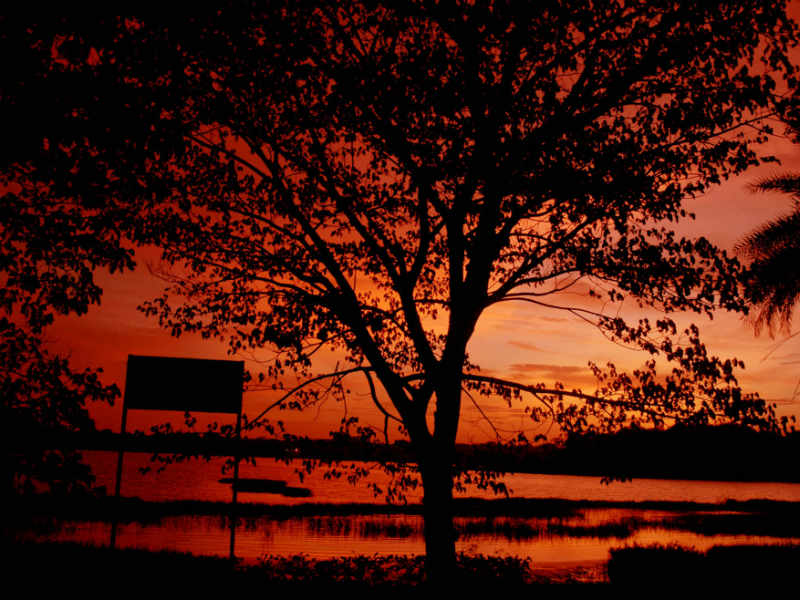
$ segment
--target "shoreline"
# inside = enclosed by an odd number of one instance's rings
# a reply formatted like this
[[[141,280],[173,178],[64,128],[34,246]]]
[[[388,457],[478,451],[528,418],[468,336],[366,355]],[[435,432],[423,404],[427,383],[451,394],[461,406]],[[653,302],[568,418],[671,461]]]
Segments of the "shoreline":
[[[152,590],[153,581],[160,587],[177,585],[185,595],[187,588],[208,591],[209,586],[224,586],[227,591],[278,588],[307,588],[319,585],[363,589],[424,587],[424,557],[420,555],[358,556],[317,561],[301,555],[286,557],[265,557],[259,564],[249,565],[224,558],[198,555],[182,552],[107,548],[69,542],[21,543],[12,545],[6,564],[17,581],[37,581],[37,588],[62,592],[67,589],[80,589],[84,597],[107,596],[109,586]],[[761,546],[715,546],[703,552],[680,546],[638,546],[612,551],[608,560],[557,563],[541,566],[526,558],[459,555],[459,573],[451,587],[530,586],[557,584],[601,585],[652,585],[653,581],[663,581],[665,586],[708,584],[793,584],[800,544]],[[41,578],[41,565],[48,565],[48,578]]]
[[[768,499],[728,500],[716,503],[708,502],[647,500],[643,501],[577,500],[554,498],[506,498],[494,499],[472,498],[455,498],[454,503],[454,516],[519,517],[554,517],[570,515],[582,510],[603,509],[647,510],[677,512],[729,512],[783,514],[800,514],[800,502]],[[153,516],[198,515],[228,515],[231,510],[231,502],[200,500],[146,500],[136,497],[120,497],[118,506],[113,496],[82,494],[71,497],[45,494],[33,494],[9,499],[13,505],[27,513],[34,514],[46,511],[52,516],[71,516],[94,512],[95,519],[113,508]],[[278,502],[241,502],[236,505],[239,517],[269,516],[276,518],[329,515],[340,516],[397,514],[422,515],[422,503],[392,504],[374,502],[354,503],[307,502],[290,504]]]
[[[651,479],[753,483],[800,483],[800,470],[795,465],[775,462],[773,457],[796,455],[800,449],[800,431],[782,436],[758,432],[740,427],[719,426],[694,429],[678,428],[656,431],[630,429],[614,434],[602,434],[559,443],[520,445],[485,443],[456,443],[456,467],[463,471],[483,471],[506,474],[569,475],[612,478],[616,480]],[[236,455],[257,458],[271,458],[284,461],[304,459],[326,463],[351,462],[415,464],[416,458],[408,442],[385,444],[366,443],[347,437],[316,439],[297,437],[286,439],[245,437],[238,441],[218,434],[183,433],[155,434],[134,430],[123,435],[106,430],[83,432],[43,432],[22,446],[82,451],[133,452],[191,457],[228,457]],[[723,464],[705,456],[729,456]]]
[[[765,500],[733,501],[714,503],[652,501],[634,502],[520,498],[488,500],[472,498],[456,500],[456,518],[461,520],[461,536],[491,535],[517,542],[540,537],[544,533],[578,539],[596,538],[612,544],[605,559],[587,558],[550,561],[548,555],[530,559],[529,583],[608,583],[608,564],[614,547],[627,569],[631,561],[650,561],[662,555],[656,550],[638,549],[635,534],[639,529],[659,526],[706,536],[720,536],[721,546],[730,545],[730,535],[746,535],[747,529],[769,530],[780,538],[763,544],[763,552],[797,556],[800,536],[796,515],[800,512],[800,502]],[[158,557],[183,554],[172,550],[145,550],[146,546],[127,546],[114,551],[93,542],[45,541],[47,537],[27,536],[33,531],[28,526],[82,522],[109,523],[116,513],[121,524],[152,524],[174,517],[222,518],[218,526],[224,528],[230,515],[230,504],[224,502],[190,501],[145,502],[139,499],[122,497],[118,506],[111,497],[76,496],[67,501],[63,497],[41,495],[18,499],[19,512],[14,512],[14,522],[4,529],[6,541],[17,547],[32,547],[31,553],[70,553],[69,548],[82,547],[80,551],[85,557],[97,552],[104,561],[114,556],[138,555],[142,561],[159,561]],[[330,526],[337,531],[342,522],[358,531],[358,523],[365,518],[370,527],[368,537],[397,536],[407,539],[420,536],[421,505],[396,506],[376,503],[318,504],[287,504],[239,504],[236,517],[257,526],[260,518],[276,521],[307,518],[323,532]],[[333,571],[366,561],[387,564],[393,555],[383,553],[366,556],[344,554],[328,558],[311,558],[307,555],[271,555],[269,560],[288,569],[312,568],[310,564],[324,564]],[[605,509],[638,510],[664,514],[616,515],[611,522],[591,525],[580,523],[584,512]],[[677,560],[697,561],[710,552],[705,545],[683,539],[684,546],[670,550]],[[411,515],[412,521],[403,525],[408,531],[402,532],[390,521],[383,530],[370,516]],[[241,557],[237,564],[252,572],[246,577],[262,577],[258,570],[264,567],[264,554],[259,557]],[[222,557],[200,553],[183,559],[195,565],[186,569],[204,568],[207,560],[225,561]],[[496,561],[514,561],[517,557],[502,552],[489,558]],[[421,554],[400,554],[406,561],[419,559]],[[750,549],[761,562],[761,548]],[[480,560],[484,555],[470,555],[470,560]],[[272,578],[270,584],[286,583]]]
[[[95,590],[107,583],[118,586],[121,580],[135,587],[147,587],[153,582],[184,587],[215,585],[252,590],[253,585],[282,588],[303,588],[321,585],[360,589],[405,588],[423,586],[424,559],[423,555],[358,556],[317,560],[301,555],[286,557],[267,557],[255,564],[245,564],[238,560],[233,562],[226,558],[170,551],[154,551],[125,548],[112,550],[108,548],[72,542],[23,542],[15,545],[7,561],[16,578],[37,577],[42,564],[50,565],[48,578],[40,584],[63,590],[93,582]],[[607,584],[605,561],[594,561],[590,564],[563,564],[540,567],[528,559],[485,556],[468,556],[461,554],[459,560],[461,574],[455,586],[570,584]],[[139,577],[144,572],[148,574],[144,580]]]

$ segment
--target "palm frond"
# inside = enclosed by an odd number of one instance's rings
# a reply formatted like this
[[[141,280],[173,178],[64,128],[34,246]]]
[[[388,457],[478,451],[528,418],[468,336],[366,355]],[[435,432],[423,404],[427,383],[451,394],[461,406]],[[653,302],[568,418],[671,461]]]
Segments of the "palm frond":
[[[800,202],[800,173],[785,173],[771,176],[762,179],[749,186],[752,191],[757,192],[764,192],[777,191],[789,195],[794,199],[795,203]]]
[[[793,212],[766,223],[750,233],[735,246],[736,253],[745,258],[752,260],[766,259],[785,248],[790,247],[795,244],[800,236],[800,207],[797,207]]]
[[[751,186],[752,190],[761,192],[776,191],[789,195],[795,203],[792,212],[762,225],[743,238],[735,247],[736,253],[751,262],[746,281],[747,287],[746,293],[753,308],[749,319],[757,335],[766,327],[772,336],[776,325],[788,333],[794,308],[800,299],[800,174],[788,173],[763,179]]]
[[[756,261],[752,264],[748,273],[748,297],[754,309],[749,319],[757,334],[766,327],[772,335],[776,326],[788,332],[790,327],[793,310],[800,297],[800,242],[793,245],[785,247],[769,257]]]

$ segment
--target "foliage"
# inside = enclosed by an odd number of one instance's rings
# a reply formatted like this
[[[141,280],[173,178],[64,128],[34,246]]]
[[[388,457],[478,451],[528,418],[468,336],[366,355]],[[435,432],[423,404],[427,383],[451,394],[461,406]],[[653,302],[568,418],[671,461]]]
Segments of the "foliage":
[[[4,444],[4,494],[32,492],[42,485],[47,486],[51,492],[62,494],[80,490],[87,491],[94,479],[89,468],[81,462],[80,454],[73,450],[51,448],[45,439],[64,430],[85,431],[94,429],[85,404],[90,401],[110,402],[119,393],[115,386],[103,386],[94,370],[77,371],[70,369],[66,359],[48,354],[42,347],[41,341],[4,318],[0,322],[0,393],[3,397],[1,419]]]
[[[609,578],[612,583],[634,585],[653,581],[653,578],[673,577],[679,574],[687,581],[696,581],[704,579],[703,574],[703,553],[691,548],[685,548],[676,544],[671,545],[633,546],[611,549],[607,568]]]
[[[608,575],[611,583],[626,585],[651,585],[654,580],[680,585],[703,583],[722,585],[778,583],[790,584],[793,580],[794,567],[800,554],[800,546],[795,544],[715,546],[704,552],[674,544],[666,545],[657,544],[649,546],[633,546],[611,549],[608,567]]]
[[[113,585],[121,579],[130,579],[134,589],[143,591],[155,576],[166,585],[180,585],[184,591],[207,591],[211,585],[227,589],[233,586],[255,589],[260,585],[268,585],[269,589],[288,587],[299,584],[305,592],[318,586],[343,585],[360,588],[417,586],[423,582],[423,557],[414,555],[356,556],[331,559],[315,559],[302,555],[287,557],[267,556],[257,565],[237,565],[226,558],[194,555],[186,553],[132,549],[111,550],[106,547],[94,547],[73,543],[43,543],[17,542],[15,552],[9,554],[10,569],[24,576],[36,577],[36,565],[49,564],[53,576],[42,583],[47,590],[49,585],[81,585],[90,577],[103,584]],[[512,557],[471,556],[459,554],[459,584],[472,585],[522,584],[534,581],[529,560]],[[135,577],[146,572],[153,577]]]
[[[424,557],[417,555],[359,556],[330,559],[313,559],[300,554],[292,557],[266,556],[262,563],[266,577],[277,582],[332,583],[348,583],[368,586],[385,585],[411,585],[424,583]],[[514,557],[471,556],[464,554],[457,554],[457,580],[458,584],[523,584],[533,582],[530,560]]]
[[[754,149],[771,133],[764,117],[786,109],[777,88],[798,83],[786,51],[797,35],[783,2],[691,3],[643,0],[597,5],[553,1],[532,9],[523,3],[438,4],[420,0],[407,3],[271,3],[262,7],[236,5],[176,18],[124,17],[76,27],[58,21],[49,38],[22,28],[52,62],[41,87],[57,86],[67,141],[41,134],[34,147],[36,170],[17,169],[13,176],[51,184],[23,188],[24,203],[81,198],[85,214],[114,220],[132,241],[161,246],[171,290],[143,307],[174,335],[191,332],[227,340],[231,351],[275,351],[258,381],[285,392],[270,407],[306,408],[330,396],[346,403],[350,378],[360,377],[384,419],[384,437],[393,421],[414,447],[425,492],[427,549],[432,572],[454,562],[453,529],[449,518],[454,474],[454,447],[463,400],[531,398],[528,413],[536,421],[551,420],[566,432],[605,431],[632,424],[661,427],[670,422],[743,422],[766,429],[777,428],[773,407],[739,389],[734,372],[741,362],[709,355],[694,325],[681,330],[669,313],[745,309],[737,286],[740,264],[706,240],[676,236],[673,223],[689,217],[683,202],[764,159]],[[502,302],[520,302],[586,320],[614,341],[640,349],[653,357],[634,373],[592,364],[598,383],[595,392],[507,381],[481,372],[468,358],[467,346],[484,311]],[[602,307],[628,299],[663,316],[629,322]],[[314,359],[327,350],[341,357],[334,372],[318,372]]]
[[[776,325],[788,332],[790,328],[792,313],[800,296],[800,213],[800,173],[785,173],[760,180],[751,187],[758,192],[779,192],[788,196],[792,202],[792,211],[762,225],[747,235],[737,246],[737,252],[751,263],[745,278],[748,284],[748,296],[756,313],[751,319],[757,335],[765,326],[772,334]],[[797,125],[791,129],[797,135]]]
[[[6,56],[14,55],[14,61],[5,61],[0,106],[4,131],[17,142],[6,146],[0,157],[0,283],[0,395],[2,399],[2,423],[5,448],[3,494],[30,490],[43,485],[57,493],[89,488],[94,479],[77,452],[49,448],[44,438],[56,432],[93,429],[86,404],[93,401],[110,402],[120,394],[116,386],[103,386],[97,370],[74,370],[66,359],[47,350],[46,333],[56,315],[84,314],[91,304],[99,303],[101,291],[94,278],[96,268],[119,270],[133,268],[132,252],[122,246],[119,228],[99,208],[85,188],[74,184],[81,179],[65,152],[51,151],[74,143],[76,133],[63,113],[72,111],[75,90],[52,81],[68,75],[53,63],[51,49],[45,41],[56,33],[48,27],[12,30],[6,16],[1,19],[0,44]],[[48,157],[44,163],[39,160],[44,149]]]

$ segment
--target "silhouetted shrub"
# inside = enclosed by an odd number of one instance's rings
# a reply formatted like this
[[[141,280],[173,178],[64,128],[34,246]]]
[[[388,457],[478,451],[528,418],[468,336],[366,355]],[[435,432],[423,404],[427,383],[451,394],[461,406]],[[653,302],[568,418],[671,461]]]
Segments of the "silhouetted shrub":
[[[342,557],[331,559],[313,559],[304,555],[297,555],[292,557],[266,556],[262,563],[262,570],[258,576],[270,582],[281,583],[333,583],[356,584],[368,586],[399,585],[414,585],[423,583],[425,578],[424,556],[403,556],[399,555]],[[478,555],[470,556],[459,554],[457,560],[457,579],[459,584],[516,583],[520,584],[532,582],[530,559]]]
[[[651,586],[655,582],[669,582],[693,580],[704,577],[703,570],[704,555],[692,548],[686,548],[676,545],[654,545],[645,547],[641,546],[634,546],[612,549],[607,567],[609,580],[616,584]]]
[[[705,583],[730,586],[744,583],[764,585],[774,585],[780,583],[795,583],[797,567],[800,563],[800,545],[754,545],[714,546],[704,553],[694,549],[673,545],[636,546],[612,549],[607,567],[609,580],[614,584],[635,585],[670,584]]]

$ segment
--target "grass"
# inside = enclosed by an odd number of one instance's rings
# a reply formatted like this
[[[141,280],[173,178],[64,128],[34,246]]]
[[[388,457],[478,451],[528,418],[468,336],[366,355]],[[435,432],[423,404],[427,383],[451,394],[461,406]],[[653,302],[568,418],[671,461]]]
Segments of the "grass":
[[[522,540],[547,536],[579,538],[626,539],[643,528],[690,532],[702,535],[746,535],[791,538],[800,537],[800,503],[763,500],[717,504],[678,502],[603,502],[513,498],[500,500],[458,499],[455,503],[455,524],[460,537],[490,536],[512,540]],[[19,529],[45,535],[58,530],[60,524],[67,521],[111,522],[116,513],[120,523],[156,524],[167,518],[179,516],[219,517],[224,528],[231,513],[231,505],[224,502],[187,501],[147,502],[134,498],[121,498],[118,506],[110,497],[90,496],[73,499],[39,495],[21,497],[4,511],[4,516],[13,517],[0,525],[7,535]],[[264,518],[276,521],[303,519],[311,530],[326,534],[353,534],[367,538],[383,537],[406,538],[422,534],[421,504],[393,505],[371,503],[328,504],[303,503],[294,505],[240,504],[236,510],[242,529],[258,528]],[[580,522],[585,511],[600,509],[655,510],[665,514],[648,518],[643,515],[629,515],[602,523],[587,525]],[[388,519],[384,517],[406,515],[409,519]]]
[[[681,515],[655,521],[651,524],[660,528],[672,530],[690,531],[704,536],[727,535],[745,535],[784,538],[793,538],[800,537],[800,511],[790,511],[708,514],[696,513]]]
[[[500,517],[458,517],[453,521],[458,537],[462,540],[479,537],[488,537],[518,541],[545,537],[600,538],[626,539],[635,533],[641,523],[634,519],[625,519],[615,522],[596,525],[573,525],[561,522],[561,520],[508,518]],[[361,538],[401,538],[422,537],[424,531],[421,516],[407,521],[398,522],[390,519],[355,518],[351,516],[335,516],[325,515],[304,518],[304,523],[309,531],[319,535],[355,535]]]
[[[800,502],[767,500],[727,501],[719,504],[711,503],[660,501],[607,501],[569,500],[550,498],[519,498],[497,499],[462,498],[454,500],[454,516],[499,516],[529,518],[565,518],[579,515],[586,509],[622,509],[685,512],[716,511],[720,510],[772,515],[781,519],[800,514]],[[110,521],[115,512],[119,512],[120,518],[140,522],[154,522],[164,517],[183,515],[229,515],[231,508],[230,503],[198,500],[146,501],[136,498],[120,498],[118,507],[111,496],[54,497],[46,494],[32,494],[6,498],[9,508],[24,516],[50,515],[75,520]],[[422,504],[393,505],[382,503],[330,503],[270,504],[245,503],[238,505],[237,512],[242,517],[268,516],[273,519],[287,519],[307,516],[330,515],[344,516],[349,515],[422,514]]]
[[[304,522],[309,531],[319,535],[356,535],[362,538],[408,538],[421,535],[422,531],[421,519],[410,523],[389,521],[374,519],[354,519],[350,516],[315,516],[306,518]]]
[[[371,588],[424,586],[424,558],[420,556],[359,556],[320,560],[301,555],[289,557],[267,556],[257,565],[243,566],[223,558],[197,556],[186,553],[127,549],[113,550],[73,543],[24,543],[4,548],[6,573],[16,584],[42,592],[81,591],[82,597],[105,596],[122,588],[127,594],[159,592],[170,589],[204,592],[218,588],[234,593],[238,591],[261,592],[285,588],[332,587]],[[619,585],[652,587],[755,584],[760,585],[794,585],[800,557],[800,545],[746,546],[716,546],[704,552],[675,545],[657,546],[635,546],[613,549],[607,566],[608,582]],[[548,576],[536,573],[530,560],[521,558],[459,555],[454,586],[473,589],[553,583],[581,583],[579,578],[560,573]]]
[[[7,573],[13,574],[13,580],[38,590],[84,590],[84,597],[102,591],[106,594],[121,587],[127,591],[159,591],[166,587],[207,591],[211,587],[220,586],[229,590],[244,590],[253,591],[283,587],[342,586],[361,588],[406,587],[424,584],[424,556],[360,556],[318,560],[302,555],[289,557],[267,556],[258,565],[242,566],[223,558],[195,556],[187,553],[125,549],[114,550],[73,543],[36,543],[24,542],[5,548]],[[459,586],[544,583],[548,581],[532,573],[529,559],[459,555],[457,572],[454,579]]]
[[[634,546],[612,549],[607,567],[610,583],[634,586],[646,586],[648,590],[654,585],[688,585],[697,583],[726,585],[749,584],[766,585],[783,584],[796,586],[797,568],[800,563],[800,545],[795,544],[714,546],[705,552],[676,545]]]

